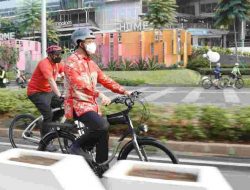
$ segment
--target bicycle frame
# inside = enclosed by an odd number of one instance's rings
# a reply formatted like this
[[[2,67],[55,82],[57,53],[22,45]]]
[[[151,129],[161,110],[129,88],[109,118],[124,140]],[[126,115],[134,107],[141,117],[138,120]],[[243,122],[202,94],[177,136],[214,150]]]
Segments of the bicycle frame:
[[[34,143],[38,143],[37,144],[40,142],[41,138],[34,137],[30,137],[26,135],[27,133],[32,131],[36,125],[35,125],[39,120],[43,120],[43,116],[42,115],[40,116],[30,123],[23,132],[22,134],[22,138],[26,139]],[[84,133],[84,129],[83,131],[84,125],[84,124],[78,121],[77,126],[79,135],[83,135]],[[52,112],[55,112],[60,110],[63,108],[56,108],[52,109]],[[64,115],[62,119],[61,119],[60,123],[64,123],[66,120],[65,116]]]
[[[136,152],[139,157],[140,160],[143,161],[147,161],[146,155],[144,151],[140,149],[137,139],[137,135],[134,128],[133,123],[128,114],[129,112],[132,108],[129,108],[121,112],[125,113],[123,114],[125,115],[128,127],[128,129],[119,139],[117,144],[112,152],[111,157],[106,161],[98,165],[101,165],[99,166],[109,164],[115,157],[121,144],[126,137],[130,134],[132,135],[132,139],[131,140],[135,148]]]

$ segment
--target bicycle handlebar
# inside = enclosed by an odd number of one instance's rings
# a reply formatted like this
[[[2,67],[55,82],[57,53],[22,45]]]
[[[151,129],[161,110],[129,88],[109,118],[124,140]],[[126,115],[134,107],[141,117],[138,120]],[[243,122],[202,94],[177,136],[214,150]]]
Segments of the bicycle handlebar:
[[[132,92],[130,95],[126,95],[115,97],[117,98],[112,99],[110,104],[116,103],[117,104],[124,104],[128,107],[132,107],[133,106],[135,101],[138,99],[140,94],[142,94],[142,92],[136,91]]]

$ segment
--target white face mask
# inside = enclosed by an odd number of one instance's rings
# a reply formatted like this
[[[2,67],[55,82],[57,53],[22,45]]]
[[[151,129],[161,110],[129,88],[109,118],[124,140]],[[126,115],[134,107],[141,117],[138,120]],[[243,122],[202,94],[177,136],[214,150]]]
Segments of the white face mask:
[[[94,54],[96,52],[96,48],[97,48],[95,43],[93,41],[92,43],[85,45],[86,51],[90,54]]]

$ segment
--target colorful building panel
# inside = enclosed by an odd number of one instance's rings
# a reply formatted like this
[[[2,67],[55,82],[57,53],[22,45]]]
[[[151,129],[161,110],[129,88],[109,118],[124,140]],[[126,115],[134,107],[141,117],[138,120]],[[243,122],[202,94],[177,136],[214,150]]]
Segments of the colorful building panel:
[[[14,47],[19,49],[19,59],[17,63],[17,67],[21,70],[26,70],[27,72],[31,72],[35,66],[34,63],[37,63],[41,58],[41,44],[40,42],[27,40],[9,39],[11,40],[6,40],[0,41],[0,45],[6,45],[10,47]]]
[[[112,60],[118,61],[127,59],[136,62],[141,58],[146,60],[149,59],[153,59],[159,63],[164,63],[167,67],[178,62],[183,61],[186,66],[188,55],[191,55],[191,35],[187,31],[183,30],[170,30],[156,31],[158,30],[150,31],[122,32],[118,32],[96,33],[96,40],[98,47],[98,52],[103,64],[106,65]]]

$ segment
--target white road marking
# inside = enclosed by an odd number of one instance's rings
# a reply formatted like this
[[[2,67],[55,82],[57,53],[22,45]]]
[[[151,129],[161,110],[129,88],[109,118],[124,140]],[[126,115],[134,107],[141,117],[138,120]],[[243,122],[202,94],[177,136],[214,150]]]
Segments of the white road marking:
[[[143,87],[141,88],[136,89],[136,88],[133,90],[142,92],[148,89],[150,87]],[[117,97],[118,96],[120,96],[118,94],[114,94],[114,95],[108,97],[111,99],[111,100]]]
[[[204,90],[204,89],[199,88],[195,88],[187,94],[182,101],[182,102],[187,103],[193,103],[197,101],[199,99],[200,95]]]
[[[236,90],[230,89],[224,89],[223,91],[225,102],[230,103],[240,103],[240,100],[236,92],[234,91]]]
[[[157,92],[145,97],[146,100],[148,101],[152,101],[156,100],[165,95],[175,90],[175,88],[171,87],[167,87],[166,89],[161,91]]]
[[[214,166],[232,166],[239,167],[250,168],[250,164],[248,163],[244,163],[228,162],[216,161],[206,160],[192,159],[188,159],[182,158],[184,159],[178,159],[180,164],[186,163],[193,164],[198,164]],[[170,159],[171,158],[165,158],[157,156],[154,156],[150,157],[151,160],[161,162],[166,161],[171,162]],[[138,159],[138,156],[134,155],[129,155],[129,158],[134,159]]]

